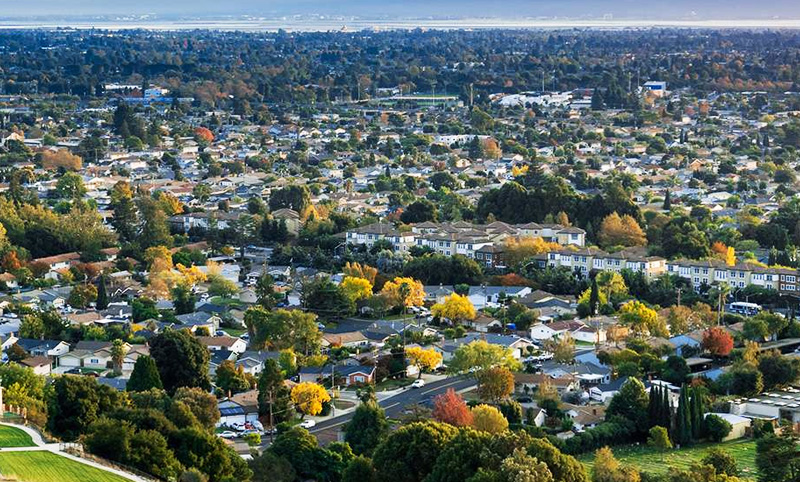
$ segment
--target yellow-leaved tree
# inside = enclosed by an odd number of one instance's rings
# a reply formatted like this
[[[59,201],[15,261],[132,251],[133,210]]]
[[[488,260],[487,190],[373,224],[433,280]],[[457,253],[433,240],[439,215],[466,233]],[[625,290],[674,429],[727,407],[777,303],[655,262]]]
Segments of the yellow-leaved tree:
[[[373,285],[366,279],[359,277],[347,276],[341,281],[340,288],[345,296],[354,302],[370,298],[372,294]]]
[[[647,244],[647,239],[645,234],[635,219],[629,215],[620,216],[615,211],[603,219],[598,235],[598,240],[601,245],[605,247],[622,245],[623,246],[643,246]]]
[[[668,336],[669,332],[663,319],[659,317],[656,311],[648,307],[643,303],[635,300],[626,303],[619,309],[619,319],[622,324],[630,327],[632,331],[638,334],[657,336]]]
[[[356,262],[351,263],[347,262],[343,270],[344,275],[352,277],[362,278],[370,282],[373,286],[378,272],[376,268]]]
[[[523,237],[519,238],[508,238],[504,244],[504,259],[508,266],[515,267],[523,263],[535,255],[547,253],[553,251],[563,249],[559,244],[545,241],[540,237]]]
[[[392,280],[385,283],[381,291],[392,306],[401,306],[405,307],[416,306],[420,306],[424,303],[425,295],[424,288],[421,282],[409,277],[397,277]]]
[[[431,309],[431,313],[435,316],[441,318],[446,318],[455,324],[459,324],[465,321],[473,320],[476,316],[476,310],[470,299],[466,296],[454,293],[445,298],[443,302],[435,304]]]
[[[291,392],[291,399],[295,407],[303,416],[308,415],[313,416],[321,413],[323,403],[329,402],[331,399],[327,391],[320,384],[309,382],[302,382],[295,386]]]
[[[442,362],[443,356],[432,348],[428,349],[424,349],[420,347],[408,347],[405,352],[411,363],[419,368],[421,377],[422,371],[431,371],[436,369]]]
[[[475,429],[493,434],[501,433],[508,429],[508,421],[498,409],[489,405],[482,404],[474,407],[471,411],[473,419],[472,425]]]

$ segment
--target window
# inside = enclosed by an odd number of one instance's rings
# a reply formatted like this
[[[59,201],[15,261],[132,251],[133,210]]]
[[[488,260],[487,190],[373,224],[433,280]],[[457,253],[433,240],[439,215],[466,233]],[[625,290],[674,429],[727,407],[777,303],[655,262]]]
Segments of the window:
[[[694,268],[693,272],[696,274],[699,274],[700,270],[699,272],[699,268]]]

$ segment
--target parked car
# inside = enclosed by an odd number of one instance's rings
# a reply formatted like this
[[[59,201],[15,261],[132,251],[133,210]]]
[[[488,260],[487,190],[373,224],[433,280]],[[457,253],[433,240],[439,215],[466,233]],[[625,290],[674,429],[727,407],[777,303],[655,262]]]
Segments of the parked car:
[[[316,424],[315,420],[308,419],[303,421],[298,425],[301,427],[307,429],[314,427]]]
[[[224,431],[216,435],[222,438],[227,439],[232,439],[237,437],[238,436],[236,432],[230,431]]]
[[[425,386],[425,381],[422,379],[417,379],[411,384],[411,388],[416,389],[421,388]]]
[[[225,331],[221,330],[216,330],[215,332],[215,336],[225,336],[228,334]]]

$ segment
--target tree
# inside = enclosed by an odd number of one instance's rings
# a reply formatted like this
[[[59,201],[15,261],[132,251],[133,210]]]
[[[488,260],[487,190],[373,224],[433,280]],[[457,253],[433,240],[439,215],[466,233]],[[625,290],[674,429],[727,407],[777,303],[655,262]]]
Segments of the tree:
[[[430,201],[426,199],[419,199],[406,207],[400,216],[400,220],[404,223],[408,224],[415,223],[420,223],[428,221],[437,221],[437,210],[435,205]]]
[[[389,424],[382,408],[375,401],[369,401],[359,405],[356,409],[351,420],[345,425],[345,440],[352,448],[355,454],[369,456],[382,441],[388,436],[389,430]]]
[[[613,396],[606,411],[606,419],[616,416],[627,419],[635,423],[638,430],[642,431],[646,430],[648,423],[648,413],[647,413],[649,401],[645,388],[641,381],[635,378],[629,378],[622,386],[617,394]]]
[[[367,279],[347,276],[341,282],[340,287],[346,297],[355,302],[371,298],[373,286]]]
[[[573,363],[575,355],[575,339],[568,333],[564,333],[563,335],[559,336],[557,340],[553,340],[547,343],[547,347],[553,354],[554,361],[561,363]]]
[[[663,455],[665,451],[672,448],[672,443],[669,437],[668,431],[666,428],[659,426],[654,426],[649,431],[647,444],[655,448],[661,452],[661,459],[663,463]]]
[[[392,280],[385,283],[381,291],[387,298],[393,306],[400,306],[404,307],[419,306],[423,304],[425,297],[424,287],[420,282],[408,277],[397,277]]]
[[[277,295],[275,290],[274,279],[267,273],[263,273],[258,279],[256,283],[255,290],[258,304],[267,310],[271,310],[275,307]]]
[[[521,366],[520,362],[515,358],[511,350],[499,345],[490,344],[484,340],[476,340],[464,345],[460,346],[455,352],[453,357],[448,365],[449,370],[454,373],[466,372],[475,369],[476,372],[496,366],[503,366],[511,370],[519,369]]]
[[[251,482],[294,482],[297,476],[295,471],[290,462],[283,457],[276,455],[270,451],[266,451],[260,456],[256,457],[250,461],[249,466],[253,473],[253,477]]]
[[[709,256],[710,252],[708,239],[704,231],[700,230],[695,222],[687,216],[681,216],[673,219],[666,224],[662,230],[661,237],[662,251],[667,258],[684,257],[691,259],[701,259]]]
[[[690,410],[689,390],[685,383],[681,388],[676,415],[673,438],[676,444],[680,446],[684,446],[688,444],[692,441],[692,420]]]
[[[218,296],[222,298],[230,298],[237,293],[238,293],[239,289],[238,285],[234,282],[220,275],[215,276],[209,276],[209,283],[208,294],[211,296]]]
[[[725,373],[716,381],[720,392],[732,395],[739,395],[749,397],[754,396],[762,392],[764,388],[763,381],[763,375],[753,363],[738,363],[733,365],[729,371]]]
[[[192,291],[191,287],[186,283],[178,283],[172,288],[171,292],[175,314],[178,315],[193,313],[195,311],[196,297]]]
[[[712,327],[704,332],[703,337],[702,346],[705,349],[715,357],[728,356],[733,348],[733,338],[727,331],[720,327]]]
[[[479,384],[478,385],[478,394],[481,399],[492,402],[496,402],[506,398],[514,391],[514,377],[510,370],[502,366],[498,366],[482,370],[478,375]]]
[[[456,435],[459,431],[450,425],[432,422],[417,422],[403,426],[391,433],[383,443],[379,445],[375,452],[373,459],[379,480],[391,480],[395,482],[421,482],[430,474],[439,455],[445,447]]]
[[[55,190],[57,196],[62,199],[69,199],[73,200],[80,199],[85,195],[87,191],[82,178],[80,175],[72,172],[66,172],[60,177],[56,183]]]
[[[304,416],[309,415],[313,416],[321,413],[323,404],[331,400],[330,396],[324,388],[318,384],[310,382],[304,382],[295,386],[291,392],[291,399],[294,404],[296,409]]]
[[[739,472],[736,461],[731,455],[718,448],[710,448],[701,461],[701,465],[708,465],[713,466],[718,474],[724,474],[733,477],[738,476]]]
[[[445,298],[444,302],[433,305],[431,309],[433,316],[450,320],[453,324],[459,324],[465,321],[472,320],[476,317],[476,311],[470,299],[466,296],[453,293]]]
[[[96,285],[90,284],[82,284],[74,287],[70,293],[67,301],[71,307],[82,309],[86,307],[97,299],[98,294]]]
[[[615,458],[611,449],[607,446],[596,450],[595,455],[594,464],[592,474],[592,482],[640,482],[640,477],[639,472],[631,466],[623,465]]]
[[[216,385],[223,393],[230,394],[234,394],[246,391],[251,388],[250,380],[244,372],[243,366],[236,366],[232,360],[225,360],[217,367],[216,374]]]
[[[288,419],[291,415],[290,410],[290,405],[291,399],[289,390],[284,383],[284,376],[278,363],[273,359],[269,359],[265,361],[264,366],[258,380],[258,393],[259,415],[265,418],[268,424],[273,427],[278,423]]]
[[[671,210],[671,195],[670,190],[666,190],[666,191],[663,204],[662,209],[668,212]]]
[[[707,414],[704,420],[705,432],[709,439],[717,443],[721,442],[732,430],[731,424],[724,419],[714,414]]]
[[[647,239],[644,232],[641,228],[636,220],[630,215],[625,215],[621,217],[615,211],[603,219],[598,235],[598,240],[602,246],[606,247],[617,246],[643,246],[647,244]]]
[[[442,354],[438,353],[432,348],[428,349],[424,349],[420,347],[410,347],[405,350],[406,357],[409,359],[410,363],[418,367],[420,371],[420,378],[423,371],[433,371],[442,364]]]
[[[655,336],[665,336],[668,334],[664,320],[661,319],[656,311],[648,307],[639,301],[634,300],[629,302],[622,306],[619,312],[619,318],[621,323],[630,327],[635,333],[644,334],[649,334]]]
[[[551,252],[562,248],[558,243],[548,242],[544,241],[541,237],[522,237],[520,238],[507,238],[504,242],[504,259],[508,266],[516,268],[520,267],[527,261],[534,256]]]
[[[54,151],[46,150],[41,153],[41,163],[43,168],[47,170],[56,171],[60,169],[71,171],[80,171],[82,167],[82,161],[81,157],[71,153],[66,149],[59,149]]]
[[[756,449],[756,465],[760,475],[759,480],[763,482],[787,482],[797,480],[797,475],[800,471],[800,450],[797,437],[790,428],[785,428],[777,435],[768,435],[757,440]]]
[[[211,385],[208,372],[208,368],[210,357],[208,349],[186,330],[167,330],[150,339],[150,355],[155,361],[163,386],[168,393],[174,393],[179,387],[198,387],[209,391]]]
[[[152,357],[145,355],[140,355],[135,362],[134,367],[129,380],[126,386],[126,390],[130,392],[141,392],[153,389],[161,389],[163,388],[158,370],[155,362]]]
[[[259,350],[268,347],[279,350],[292,348],[301,353],[309,355],[318,351],[321,343],[321,334],[318,327],[316,314],[307,313],[297,310],[285,310],[281,309],[271,312],[260,306],[255,306],[250,308],[245,312],[244,321],[250,336],[251,349]]]
[[[186,405],[201,425],[207,430],[212,430],[215,425],[219,420],[220,416],[216,397],[204,389],[196,387],[190,387],[184,386],[177,389],[173,398],[174,403],[182,403]]]
[[[769,336],[769,329],[767,324],[764,320],[756,318],[746,318],[742,331],[742,334],[746,339],[757,342],[762,342],[767,340]]]
[[[143,250],[155,246],[172,246],[172,238],[170,234],[167,215],[156,200],[146,196],[137,198],[136,204],[139,212],[140,222],[137,231],[136,239]]]
[[[553,475],[546,464],[527,454],[525,450],[521,448],[514,449],[513,454],[502,461],[498,472],[501,480],[505,480],[519,482],[553,482]]]
[[[473,420],[472,425],[475,429],[493,434],[503,432],[508,429],[508,421],[496,407],[483,404],[473,407],[471,411]]]
[[[105,276],[100,276],[98,280],[96,300],[96,308],[99,310],[104,310],[108,307],[109,301],[106,288],[105,280]]]
[[[114,372],[118,374],[122,373],[122,365],[123,365],[125,356],[128,352],[129,346],[124,343],[121,339],[115,339],[112,344],[110,351],[112,364]]]
[[[125,181],[119,181],[113,187],[110,193],[110,205],[113,211],[113,216],[111,220],[112,225],[122,241],[131,241],[135,239],[137,226],[138,222],[137,217],[137,209],[133,199],[133,193],[129,183]]]
[[[272,192],[269,199],[269,207],[272,212],[285,208],[291,209],[300,214],[301,219],[305,219],[312,207],[311,200],[311,194],[308,188],[304,185],[290,185],[273,191]]]
[[[466,403],[463,398],[450,387],[445,393],[434,397],[433,401],[434,407],[433,412],[433,416],[437,421],[449,424],[458,427],[470,426],[472,423],[472,415]]]
[[[800,376],[800,361],[794,358],[785,357],[777,350],[771,350],[761,354],[758,360],[758,369],[763,374],[764,388],[767,390],[771,390],[777,387],[783,387],[794,383]]]
[[[49,415],[47,425],[50,432],[65,440],[71,441],[86,433],[90,425],[103,416],[110,413],[123,405],[123,397],[114,389],[108,386],[99,384],[93,377],[76,377],[66,376],[55,379],[52,386],[52,393],[49,398],[48,409]]]
[[[301,303],[305,308],[323,318],[339,318],[349,316],[355,312],[356,306],[354,300],[350,299],[339,286],[335,284],[327,277],[317,277],[317,278],[305,281],[303,284],[301,294]]]
[[[361,278],[367,280],[370,284],[374,285],[378,271],[376,268],[356,262],[346,262],[342,272],[347,276],[357,278]]]
[[[358,456],[353,459],[342,474],[342,482],[378,482],[377,475],[371,459],[364,456]]]

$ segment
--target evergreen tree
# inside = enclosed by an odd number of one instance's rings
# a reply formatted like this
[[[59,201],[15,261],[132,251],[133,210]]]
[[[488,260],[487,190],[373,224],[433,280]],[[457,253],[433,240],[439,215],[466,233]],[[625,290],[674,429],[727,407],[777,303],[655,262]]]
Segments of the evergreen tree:
[[[669,190],[667,190],[665,194],[664,202],[663,205],[663,209],[667,211],[671,210],[671,194]]]
[[[109,303],[106,287],[105,281],[105,276],[101,276],[98,282],[96,304],[96,308],[99,310],[103,310],[107,308]]]
[[[163,389],[162,384],[158,370],[156,365],[154,359],[146,355],[142,355],[137,359],[131,376],[126,386],[127,391],[137,392],[146,391],[152,389]]]
[[[649,393],[648,415],[649,421],[649,426],[652,427],[660,424],[661,409],[662,397],[660,391],[660,387],[656,385],[653,385]]]
[[[596,278],[592,280],[590,296],[589,302],[590,314],[591,316],[595,316],[597,313],[599,302],[599,292],[597,283]]]
[[[703,413],[704,411],[702,399],[699,389],[695,388],[692,391],[691,403],[692,411],[692,437],[696,442],[703,438]]]
[[[681,388],[675,423],[675,432],[673,438],[677,444],[684,446],[689,444],[692,439],[692,423],[690,401],[688,390],[684,383]]]
[[[662,402],[660,406],[661,411],[660,415],[660,419],[661,423],[659,425],[669,428],[672,424],[672,408],[670,394],[669,389],[662,387],[661,393],[662,395]]]
[[[592,96],[591,101],[591,110],[603,110],[605,103],[603,95],[600,88],[596,88]]]

